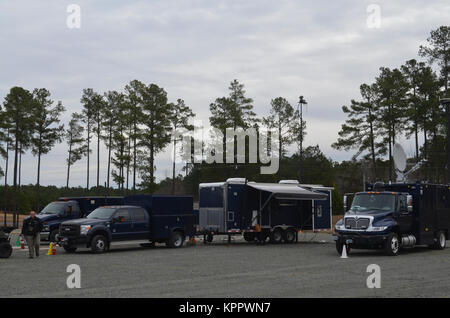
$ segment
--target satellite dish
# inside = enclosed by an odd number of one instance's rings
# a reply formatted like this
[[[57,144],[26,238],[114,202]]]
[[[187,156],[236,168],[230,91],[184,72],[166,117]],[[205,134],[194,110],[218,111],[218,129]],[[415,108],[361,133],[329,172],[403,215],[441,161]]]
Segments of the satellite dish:
[[[404,172],[406,168],[407,161],[407,157],[405,152],[403,148],[400,144],[396,143],[394,146],[393,151],[393,158],[395,166],[400,172]]]

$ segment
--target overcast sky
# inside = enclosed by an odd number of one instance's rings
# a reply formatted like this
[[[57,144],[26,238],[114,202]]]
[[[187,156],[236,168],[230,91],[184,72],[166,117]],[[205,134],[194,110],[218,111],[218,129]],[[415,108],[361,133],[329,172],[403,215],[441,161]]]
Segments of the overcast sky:
[[[372,82],[380,66],[398,67],[408,59],[415,58],[420,44],[424,44],[431,30],[450,22],[450,0],[422,1],[379,1],[343,0],[337,1],[235,0],[87,1],[0,1],[0,100],[3,100],[11,87],[20,86],[31,90],[36,87],[44,87],[50,90],[55,101],[61,100],[67,110],[62,120],[66,123],[71,113],[81,109],[80,100],[82,89],[90,87],[101,93],[108,90],[121,90],[130,80],[137,79],[146,83],[156,83],[166,89],[170,102],[182,97],[197,115],[197,119],[208,122],[209,104],[217,98],[228,94],[229,82],[235,78],[245,85],[248,96],[253,98],[255,110],[259,116],[267,116],[271,99],[282,95],[295,105],[299,95],[304,95],[309,104],[305,113],[307,124],[306,146],[319,144],[324,153],[336,161],[349,159],[354,153],[334,151],[331,147],[345,118],[340,108],[354,98],[359,98],[359,84]],[[67,145],[62,143],[43,159],[41,180],[43,184],[65,185]],[[23,184],[35,183],[37,159],[28,154],[23,159]],[[160,179],[171,175],[170,151],[157,156],[157,175]],[[81,9],[81,28],[67,27],[67,7],[76,3]],[[82,159],[72,169],[71,185],[85,185],[86,163]],[[381,23],[378,29],[374,23],[373,3],[381,9]],[[96,156],[94,147],[91,172],[91,185],[95,183]],[[406,152],[412,156],[414,147],[411,142],[403,140]],[[101,170],[101,183],[105,181],[105,169]],[[102,167],[106,164],[105,155],[101,159]]]

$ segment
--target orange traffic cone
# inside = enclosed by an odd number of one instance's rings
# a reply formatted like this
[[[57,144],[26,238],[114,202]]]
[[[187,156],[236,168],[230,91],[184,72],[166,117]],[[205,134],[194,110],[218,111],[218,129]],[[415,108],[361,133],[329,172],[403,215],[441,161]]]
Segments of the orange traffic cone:
[[[56,245],[54,242],[52,245],[52,255],[56,255]]]
[[[20,245],[21,249],[24,249],[25,248],[24,244],[25,246],[24,242],[25,243],[23,238],[21,235],[20,240]]]

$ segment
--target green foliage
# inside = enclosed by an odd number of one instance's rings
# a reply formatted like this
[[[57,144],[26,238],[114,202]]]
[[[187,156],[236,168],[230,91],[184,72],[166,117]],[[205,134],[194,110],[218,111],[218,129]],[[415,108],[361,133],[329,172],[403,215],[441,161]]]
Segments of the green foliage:
[[[156,188],[154,173],[155,169],[154,161],[156,154],[160,152],[170,143],[172,127],[171,128],[172,109],[168,105],[167,98],[167,94],[164,89],[155,84],[151,84],[141,89],[142,103],[142,120],[141,122],[143,127],[141,135],[142,137],[140,144],[144,150],[140,158],[140,171],[142,179],[141,187],[145,189],[150,193],[154,192]]]
[[[67,171],[66,187],[69,188],[70,170],[71,166],[85,156],[87,152],[87,144],[84,143],[85,140],[83,135],[84,131],[84,127],[80,125],[80,121],[82,120],[83,116],[77,113],[73,113],[67,129],[65,134],[65,138],[68,146]]]

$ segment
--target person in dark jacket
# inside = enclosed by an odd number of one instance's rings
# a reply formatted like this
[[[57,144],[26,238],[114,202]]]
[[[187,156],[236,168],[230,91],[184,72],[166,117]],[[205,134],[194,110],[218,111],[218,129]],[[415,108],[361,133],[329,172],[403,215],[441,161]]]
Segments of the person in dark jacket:
[[[23,223],[21,235],[24,236],[28,246],[29,258],[34,258],[34,255],[39,258],[40,237],[40,233],[43,228],[43,224],[40,218],[36,217],[35,211],[31,211],[30,216],[23,221]]]

